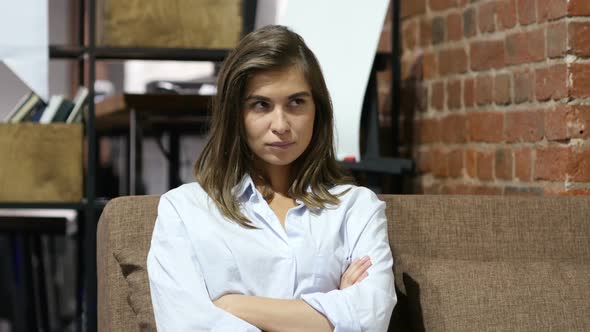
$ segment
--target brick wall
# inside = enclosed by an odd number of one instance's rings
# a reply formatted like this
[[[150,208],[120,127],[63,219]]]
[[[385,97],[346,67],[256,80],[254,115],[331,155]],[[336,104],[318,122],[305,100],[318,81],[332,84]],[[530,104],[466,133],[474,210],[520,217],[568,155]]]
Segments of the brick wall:
[[[400,153],[416,160],[419,174],[414,182],[415,191],[424,193],[533,195],[554,194],[590,194],[590,0],[401,0],[402,14],[402,124],[398,131],[403,144]],[[379,78],[383,120],[387,119],[389,75],[384,72]],[[383,51],[391,50],[390,18],[387,19],[379,48]]]

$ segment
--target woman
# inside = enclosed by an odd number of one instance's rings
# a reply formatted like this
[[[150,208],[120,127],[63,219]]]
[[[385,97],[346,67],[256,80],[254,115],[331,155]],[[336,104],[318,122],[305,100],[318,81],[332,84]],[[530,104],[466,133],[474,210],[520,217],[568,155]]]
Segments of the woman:
[[[396,301],[392,270],[392,258],[388,242],[384,204],[368,189],[351,185],[335,161],[333,143],[333,113],[328,91],[317,60],[299,35],[282,26],[269,26],[246,35],[227,58],[219,75],[218,92],[212,107],[212,123],[209,140],[195,167],[196,182],[184,185],[161,196],[147,264],[156,323],[159,331],[386,331]]]

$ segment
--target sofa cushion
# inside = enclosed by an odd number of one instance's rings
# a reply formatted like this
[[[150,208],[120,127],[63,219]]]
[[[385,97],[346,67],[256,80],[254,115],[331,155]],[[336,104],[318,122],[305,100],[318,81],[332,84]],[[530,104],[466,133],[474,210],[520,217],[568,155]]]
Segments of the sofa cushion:
[[[398,268],[402,270],[404,290],[409,308],[406,309],[416,330],[438,331],[590,331],[590,265],[549,261],[541,262],[511,261],[477,261],[436,259],[407,255],[403,255],[397,260]]]
[[[140,330],[146,332],[156,331],[156,327],[151,300],[145,254],[141,254],[134,250],[128,249],[123,249],[115,252],[113,254],[119,265],[122,273],[128,285],[127,296],[127,300],[130,306],[136,315],[137,322]]]

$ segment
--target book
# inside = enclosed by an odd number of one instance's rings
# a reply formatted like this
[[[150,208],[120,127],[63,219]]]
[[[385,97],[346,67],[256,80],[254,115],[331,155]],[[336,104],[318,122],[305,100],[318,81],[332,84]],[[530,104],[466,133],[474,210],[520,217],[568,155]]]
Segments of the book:
[[[10,122],[11,118],[15,116],[15,115],[19,110],[28,100],[34,92],[28,92],[20,98],[18,102],[12,110],[7,114],[3,120],[3,122]]]
[[[82,85],[78,90],[74,98],[73,103],[74,101],[74,106],[66,121],[68,123],[78,122],[81,121],[81,116],[83,107],[86,102],[88,98],[88,94],[89,92],[87,88]]]
[[[52,120],[52,122],[66,122],[67,119],[74,106],[73,102],[66,99],[63,99],[62,103],[59,106]]]
[[[21,121],[24,122],[39,122],[40,119],[47,105],[43,100],[39,99]]]
[[[28,97],[27,99],[23,104],[14,114],[10,120],[10,123],[18,123],[22,121],[26,116],[33,108],[38,101],[41,100],[40,97],[33,92],[31,92]]]
[[[39,121],[41,123],[46,124],[51,122],[56,113],[64,98],[63,95],[55,95],[50,98],[50,99],[46,108],[42,116]]]

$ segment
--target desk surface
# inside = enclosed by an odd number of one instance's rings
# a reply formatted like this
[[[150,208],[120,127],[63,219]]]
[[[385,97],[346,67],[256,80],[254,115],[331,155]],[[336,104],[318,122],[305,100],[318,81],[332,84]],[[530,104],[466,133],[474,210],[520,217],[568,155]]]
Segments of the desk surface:
[[[96,105],[96,127],[98,132],[102,134],[109,134],[126,133],[129,128],[131,109],[136,112],[138,122],[143,130],[174,130],[199,132],[208,126],[210,117],[208,112],[213,96],[166,94],[124,94],[107,98]]]

